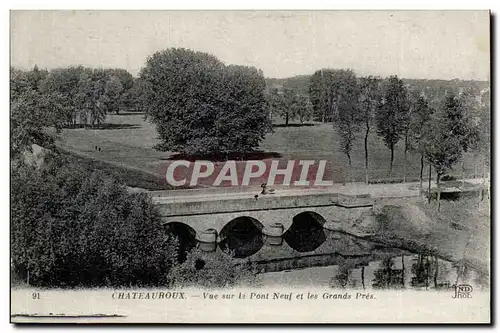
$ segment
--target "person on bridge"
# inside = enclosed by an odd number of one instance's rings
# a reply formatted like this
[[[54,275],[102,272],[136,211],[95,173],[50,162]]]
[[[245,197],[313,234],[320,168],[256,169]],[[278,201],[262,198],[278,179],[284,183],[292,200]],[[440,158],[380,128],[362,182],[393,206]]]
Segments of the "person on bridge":
[[[262,189],[261,194],[265,195],[266,194],[272,194],[274,193],[274,189],[271,188],[269,189],[268,190],[267,183],[263,183],[262,185],[261,183],[261,187]]]

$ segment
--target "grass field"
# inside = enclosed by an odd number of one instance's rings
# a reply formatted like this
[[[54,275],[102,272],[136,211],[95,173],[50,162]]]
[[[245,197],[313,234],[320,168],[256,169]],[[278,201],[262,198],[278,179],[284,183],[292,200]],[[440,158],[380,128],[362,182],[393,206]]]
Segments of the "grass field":
[[[124,174],[120,178],[132,186],[154,189],[161,189],[151,184],[151,179],[160,174],[163,165],[167,164],[174,153],[170,152],[158,152],[152,148],[157,142],[157,135],[154,125],[145,120],[142,114],[124,114],[122,115],[108,115],[105,129],[65,129],[62,134],[61,147],[70,152],[78,155],[88,163],[94,163],[96,168],[115,169],[115,175]],[[265,160],[278,158],[283,160],[296,159],[329,160],[332,166],[326,170],[333,181],[339,183],[348,182],[349,174],[347,157],[340,150],[339,145],[340,139],[331,124],[313,124],[284,126],[277,121],[278,126],[261,142],[261,149],[266,153],[261,157]],[[388,179],[390,152],[373,132],[369,141],[369,160],[370,168],[369,177],[371,181],[383,181]],[[360,132],[352,154],[353,175],[354,181],[364,181],[364,154],[363,137]],[[482,168],[481,159],[473,154],[469,154],[464,158],[465,178],[482,177]],[[406,168],[407,180],[418,180],[420,165],[420,157],[409,153]],[[401,179],[403,175],[403,141],[396,146],[392,179]],[[461,176],[461,168],[459,163],[449,175]],[[141,173],[147,178],[148,182],[137,181]],[[425,178],[428,173],[427,164],[424,170]],[[102,150],[96,151],[96,146]],[[133,177],[135,181],[127,179]]]

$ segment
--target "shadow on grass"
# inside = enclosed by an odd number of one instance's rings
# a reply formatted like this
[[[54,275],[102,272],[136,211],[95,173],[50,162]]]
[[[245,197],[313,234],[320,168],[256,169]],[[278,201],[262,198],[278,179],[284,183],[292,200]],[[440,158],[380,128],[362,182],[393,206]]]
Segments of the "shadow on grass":
[[[301,123],[299,124],[295,123],[293,124],[273,124],[273,127],[311,127],[316,125],[317,124],[311,123]]]
[[[121,112],[117,114],[115,113],[111,114],[114,116],[122,116],[139,115],[145,115],[145,112],[139,111],[136,112],[132,111],[127,111],[125,112]]]
[[[167,158],[162,158],[162,160],[185,160],[193,162],[197,160],[206,160],[216,162],[231,160],[239,160],[243,161],[248,160],[262,160],[272,158],[281,158],[283,154],[276,152],[254,151],[252,152],[243,153],[239,152],[234,152],[227,154],[218,154],[218,153],[203,155],[192,155],[184,154],[180,153],[174,154]]]
[[[80,129],[82,128],[94,130],[104,130],[125,129],[136,129],[141,127],[140,125],[134,124],[125,124],[107,123],[106,123],[94,126],[79,124],[66,127],[66,128],[73,129]]]

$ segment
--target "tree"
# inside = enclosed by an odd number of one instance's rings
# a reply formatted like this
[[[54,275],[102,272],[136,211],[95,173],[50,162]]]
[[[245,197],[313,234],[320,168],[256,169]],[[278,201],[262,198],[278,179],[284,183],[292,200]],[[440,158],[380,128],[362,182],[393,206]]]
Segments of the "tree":
[[[333,114],[334,126],[341,138],[341,151],[347,155],[349,166],[349,177],[352,182],[353,180],[351,153],[355,138],[355,134],[359,129],[360,121],[359,110],[357,106],[358,90],[356,76],[352,70],[337,70],[332,73],[333,80],[329,91],[328,103],[331,107]]]
[[[405,132],[405,162],[406,160],[406,153],[408,150],[420,153],[420,193],[422,193],[423,183],[424,157],[424,144],[426,136],[430,128],[430,123],[434,110],[429,104],[422,94],[420,94],[414,91],[410,91],[410,98],[411,112],[408,125]]]
[[[152,88],[148,82],[140,78],[135,78],[133,84],[132,88],[127,92],[130,96],[130,108],[135,111],[141,112],[145,112],[147,109],[147,107],[149,100],[146,98],[152,94]]]
[[[272,119],[276,115],[283,115],[284,113],[283,109],[286,109],[286,106],[284,97],[282,92],[277,88],[272,88],[269,92],[267,96],[268,101],[268,105],[270,112],[270,116]],[[285,118],[287,124],[288,119]]]
[[[118,78],[114,76],[110,76],[106,81],[104,91],[105,98],[105,102],[107,105],[107,112],[114,112],[119,115],[120,108],[123,104],[122,93],[124,89],[123,86]]]
[[[365,160],[365,181],[367,185],[369,181],[368,175],[369,171],[368,139],[376,112],[381,102],[380,84],[381,78],[369,76],[358,79],[358,89],[359,93],[358,98],[358,106],[360,121],[364,124],[365,134],[364,138]]]
[[[11,233],[12,259],[15,274],[33,286],[59,287],[132,286],[168,286],[169,282],[168,274],[175,258],[175,243],[170,240],[161,225],[161,218],[146,194],[129,194],[125,188],[112,179],[97,171],[90,172],[79,167],[54,158],[39,169],[26,165],[19,165],[12,170],[12,185],[11,189],[12,205],[11,209],[12,229]]]
[[[181,153],[202,155],[220,153],[224,155],[230,152],[247,152],[255,149],[271,127],[268,109],[264,94],[265,88],[265,81],[262,71],[252,67],[238,66],[226,66],[215,57],[209,54],[174,48],[156,53],[148,58],[146,65],[140,73],[140,78],[146,82],[148,86],[144,96],[148,101],[146,108],[151,121],[156,125],[160,140],[161,141],[155,148],[162,151],[176,151]]]
[[[436,113],[429,127],[428,133],[424,143],[425,155],[430,164],[433,166],[436,172],[438,212],[440,208],[440,180],[442,176],[447,171],[462,157],[464,150],[466,150],[471,139],[470,133],[471,133],[463,113],[463,104],[460,99],[455,96],[448,96],[445,100],[441,109]]]
[[[83,106],[78,96],[81,92],[82,76],[88,76],[91,70],[80,66],[76,67],[62,68],[51,70],[41,84],[40,91],[45,94],[55,94],[62,97],[62,99],[66,113],[63,120],[65,126],[76,126],[80,110],[82,110]]]
[[[479,110],[478,121],[478,136],[477,140],[476,149],[481,156],[482,154],[483,176],[483,185],[486,181],[486,176],[487,174],[486,169],[490,167],[491,149],[491,116],[490,101],[489,90],[482,95],[481,106]]]
[[[332,121],[343,96],[343,89],[349,87],[344,87],[344,82],[347,82],[355,76],[354,72],[349,69],[322,69],[315,72],[311,77],[309,83],[309,96],[313,109],[313,115],[315,119],[324,122]]]
[[[477,151],[479,148],[480,135],[479,131],[480,127],[478,120],[481,106],[476,97],[479,93],[477,87],[468,87],[462,91],[462,93],[457,96],[457,101],[458,105],[456,107],[448,108],[449,112],[449,116],[453,121],[455,125],[452,130],[455,134],[461,138],[462,143],[462,147],[465,153],[469,152],[472,149]],[[465,168],[463,158],[461,161],[461,169],[462,187],[465,178],[464,174]]]
[[[125,69],[116,68],[114,69],[105,69],[106,74],[110,77],[115,77],[121,87],[119,90],[119,96],[117,97],[116,106],[113,106],[113,110],[117,115],[121,109],[129,109],[133,107],[133,93],[132,89],[134,85],[134,77]],[[112,83],[116,86],[117,84],[116,82]]]
[[[372,287],[378,289],[385,289],[397,287],[401,287],[402,275],[403,274],[402,270],[396,269],[394,267],[394,262],[392,258],[386,258],[382,260],[379,268],[374,271],[374,277]]]
[[[394,153],[395,147],[403,135],[405,130],[408,117],[408,112],[409,106],[406,88],[402,81],[396,76],[391,76],[385,81],[384,88],[384,92],[382,102],[376,113],[376,118],[377,132],[382,138],[386,146],[390,149],[391,153],[389,172],[389,177],[392,177],[392,172],[394,157]]]
[[[31,151],[33,143],[34,144],[47,148],[55,148],[54,145],[58,132],[62,127],[66,112],[64,102],[64,98],[57,94],[43,94],[29,88],[22,92],[16,98],[11,100],[10,110],[11,130],[11,156],[15,158],[25,151]]]
[[[285,124],[288,125],[289,120],[294,120],[292,119],[298,118],[301,123],[307,120],[309,120],[312,112],[312,107],[309,100],[307,96],[305,96],[295,87],[287,87],[285,86],[283,95],[277,99],[279,107],[278,109],[281,115],[281,116],[285,118]]]
[[[310,119],[312,115],[312,105],[308,97],[306,96],[301,95],[297,95],[296,97],[296,101],[295,105],[296,109],[295,113],[299,119],[299,120],[302,124],[305,121],[311,120]]]
[[[298,99],[297,97],[298,93],[294,88],[283,87],[283,107],[280,109],[282,118],[285,118],[285,125],[288,125],[289,121],[295,119],[297,116],[297,103]]]
[[[89,69],[80,75],[78,85],[78,95],[75,97],[81,107],[80,116],[80,122],[86,125],[90,125],[91,127],[98,126],[104,122],[108,108],[109,99],[106,95],[106,86],[108,78],[104,70],[91,70]]]

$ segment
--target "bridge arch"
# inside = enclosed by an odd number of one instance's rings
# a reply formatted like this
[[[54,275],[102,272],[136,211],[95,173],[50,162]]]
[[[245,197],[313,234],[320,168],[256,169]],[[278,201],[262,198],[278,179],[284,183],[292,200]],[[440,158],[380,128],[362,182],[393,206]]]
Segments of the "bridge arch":
[[[235,258],[243,258],[254,254],[260,250],[264,243],[264,238],[262,232],[264,225],[258,220],[249,216],[239,216],[229,221],[221,230],[219,236],[219,246],[223,251],[232,253]]]
[[[323,227],[327,220],[322,215],[312,211],[305,211],[298,214],[293,217],[292,224],[284,234],[283,237],[286,243],[295,250],[299,252],[308,252],[313,251],[321,245],[327,238]]]
[[[181,263],[186,260],[188,252],[197,245],[196,235],[196,231],[192,227],[185,223],[173,221],[164,224],[163,226],[166,233],[175,236],[178,240],[179,244],[178,253],[178,259]]]

